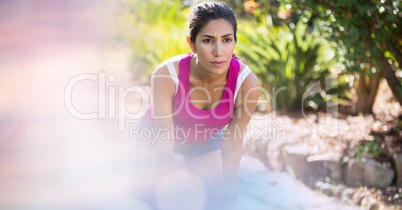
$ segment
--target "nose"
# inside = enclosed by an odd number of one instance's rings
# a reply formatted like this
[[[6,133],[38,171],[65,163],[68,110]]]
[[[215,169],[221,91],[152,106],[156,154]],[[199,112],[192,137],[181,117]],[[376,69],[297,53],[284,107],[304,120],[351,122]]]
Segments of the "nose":
[[[213,53],[214,57],[221,57],[222,55],[222,43],[218,42],[217,41],[214,48],[214,52]]]

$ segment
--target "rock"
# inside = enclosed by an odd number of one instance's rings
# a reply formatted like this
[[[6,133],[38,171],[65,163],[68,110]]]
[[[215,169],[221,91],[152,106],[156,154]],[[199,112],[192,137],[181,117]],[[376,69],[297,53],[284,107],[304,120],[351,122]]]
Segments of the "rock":
[[[370,195],[365,195],[361,200],[360,206],[366,209],[371,210],[379,210],[383,208],[379,201],[372,196]]]
[[[393,178],[394,180],[395,172],[391,169],[387,168],[380,163],[376,161],[369,159],[367,159],[365,163],[365,169],[364,184],[369,187],[382,188],[384,188],[392,184]]]
[[[342,184],[337,184],[333,186],[334,197],[335,196],[338,198],[340,198],[342,193],[346,188],[346,186]]]
[[[362,203],[363,198],[365,197],[362,193],[356,192],[354,192],[352,196],[352,199],[353,203],[360,206]]]
[[[402,153],[397,153],[393,155],[393,159],[395,166],[397,179],[396,180],[396,184],[398,187],[402,187]]]
[[[283,147],[282,155],[286,170],[290,175],[295,177],[299,179],[299,180],[306,181],[308,177],[309,171],[307,165],[307,158],[310,152],[310,148],[307,145],[303,144],[297,144],[293,145],[287,145]]]
[[[316,189],[317,189],[323,193],[329,196],[333,196],[334,194],[334,187],[328,183],[323,182],[319,181],[315,183],[315,185]]]
[[[354,189],[350,188],[345,188],[345,190],[344,188],[340,194],[339,198],[343,201],[346,202],[352,200],[354,192]]]
[[[362,207],[366,207],[367,208],[372,202],[371,197],[367,196],[363,196],[361,200],[360,204]]]
[[[356,160],[358,159],[351,159],[348,163],[345,172],[345,183],[350,186],[354,187],[358,187],[362,185],[364,186],[378,188],[385,188],[391,184],[395,175],[394,171],[385,167],[380,163],[374,160],[370,159]]]
[[[381,210],[382,209],[382,205],[375,201],[376,202],[373,202],[370,204],[368,209],[371,210]]]
[[[358,187],[364,184],[364,165],[361,161],[354,159],[350,159],[348,163],[347,164],[345,171],[345,175],[344,180],[347,185],[353,187]]]
[[[310,174],[312,175],[314,180],[322,180],[326,178],[327,177],[331,178],[332,180],[339,181],[341,178],[340,162],[342,155],[341,153],[333,152],[329,152],[327,153],[316,155],[314,155],[307,157],[307,163],[309,167],[309,171],[314,172]]]
[[[238,180],[238,198],[232,207],[223,209],[238,210],[246,210],[250,209],[263,210],[274,210],[287,209],[291,210],[295,209],[322,210],[333,210],[337,209],[348,210],[357,210],[361,208],[345,204],[336,199],[330,198],[323,194],[313,190],[291,177],[285,172],[269,171],[265,171],[262,163],[255,158],[243,154],[240,164]]]

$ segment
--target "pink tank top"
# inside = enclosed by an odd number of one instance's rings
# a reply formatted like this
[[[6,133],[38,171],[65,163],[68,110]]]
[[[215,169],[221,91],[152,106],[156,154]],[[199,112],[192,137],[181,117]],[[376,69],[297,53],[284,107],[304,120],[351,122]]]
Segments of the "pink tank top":
[[[194,143],[206,141],[217,135],[221,129],[225,127],[230,121],[233,115],[234,107],[234,94],[235,92],[237,79],[240,71],[240,64],[236,58],[231,59],[230,65],[227,77],[227,82],[221,99],[218,105],[210,110],[204,110],[196,108],[191,101],[189,92],[190,88],[189,82],[190,64],[193,54],[192,52],[179,61],[179,73],[178,77],[179,81],[177,93],[173,102],[173,118],[175,126],[175,139],[179,142]]]

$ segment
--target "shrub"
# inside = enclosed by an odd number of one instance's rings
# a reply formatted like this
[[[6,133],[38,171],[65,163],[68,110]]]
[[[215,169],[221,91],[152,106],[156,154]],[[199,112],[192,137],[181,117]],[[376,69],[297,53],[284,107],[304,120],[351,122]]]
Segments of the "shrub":
[[[327,80],[330,78],[331,71],[335,64],[334,59],[336,54],[329,43],[328,43],[316,33],[311,33],[307,32],[307,23],[301,20],[292,28],[284,28],[277,33],[270,31],[264,24],[256,29],[248,30],[245,26],[245,30],[239,31],[239,41],[237,48],[240,57],[243,57],[259,78],[263,87],[267,90],[273,100],[270,102],[274,110],[290,111],[299,110],[304,106],[307,107],[318,108],[323,104],[328,103],[329,89],[325,85],[336,88],[339,87],[339,81],[337,77]],[[308,91],[310,85],[320,81],[325,86],[321,86],[324,90],[310,96],[306,96],[306,91]],[[334,97],[330,100],[338,100],[337,95],[338,91],[332,91]],[[336,83],[330,85],[328,82]]]
[[[118,20],[123,26],[120,32],[122,41],[130,48],[132,56],[131,61],[134,73],[139,76],[148,76],[155,68],[159,64],[164,60],[177,54],[186,53],[190,50],[186,42],[187,30],[187,24],[189,12],[189,8],[183,4],[181,0],[152,0],[148,1],[136,0],[131,0],[121,5],[121,11]]]

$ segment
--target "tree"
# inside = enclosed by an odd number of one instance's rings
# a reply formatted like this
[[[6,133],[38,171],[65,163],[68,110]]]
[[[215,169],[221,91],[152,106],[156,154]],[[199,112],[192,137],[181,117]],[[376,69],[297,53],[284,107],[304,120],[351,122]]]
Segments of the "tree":
[[[402,0],[340,0],[336,1],[328,0],[281,0],[282,3],[292,7],[292,11],[301,15],[307,12],[312,13],[315,25],[326,37],[326,38],[334,43],[340,51],[343,51],[345,59],[344,62],[347,73],[355,73],[359,76],[356,91],[358,98],[356,105],[356,111],[366,113],[372,113],[372,108],[381,77],[385,78],[396,100],[402,105],[402,74],[401,70],[402,62]]]
[[[272,96],[269,100],[274,111],[298,111],[305,107],[312,108],[312,102],[315,109],[326,103],[328,97],[322,97],[324,93],[309,95],[306,99],[305,94],[313,84],[328,79],[331,74],[331,70],[335,63],[333,61],[335,54],[330,44],[321,36],[317,33],[310,33],[306,32],[308,27],[306,21],[300,19],[293,28],[283,27],[277,34],[273,33],[275,29],[269,28],[263,24],[258,27],[243,28],[239,30],[237,47],[238,53],[248,64],[253,70],[259,79],[263,88]]]

